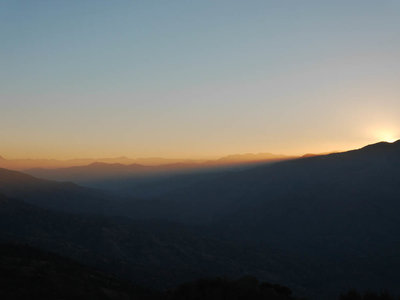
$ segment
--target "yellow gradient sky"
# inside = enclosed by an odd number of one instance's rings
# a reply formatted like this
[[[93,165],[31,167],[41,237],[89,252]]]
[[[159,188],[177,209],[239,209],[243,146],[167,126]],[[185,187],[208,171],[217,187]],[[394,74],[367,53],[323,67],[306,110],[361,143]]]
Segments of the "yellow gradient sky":
[[[291,155],[346,150],[383,140],[392,142],[400,137],[400,1],[260,1],[107,1],[103,0],[61,1],[7,1],[0,2],[0,155],[9,158],[59,158],[128,156],[132,157],[211,158],[233,153],[266,152]]]

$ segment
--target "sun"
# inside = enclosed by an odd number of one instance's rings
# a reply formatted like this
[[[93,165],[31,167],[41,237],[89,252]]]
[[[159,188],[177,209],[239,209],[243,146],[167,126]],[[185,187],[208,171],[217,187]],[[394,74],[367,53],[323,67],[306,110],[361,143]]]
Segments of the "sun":
[[[376,123],[365,126],[363,130],[363,133],[365,140],[369,140],[370,143],[385,142],[391,143],[395,142],[400,139],[400,124],[396,124],[395,122],[382,121]]]
[[[376,137],[381,141],[387,142],[391,143],[396,141],[397,140],[396,135],[394,132],[390,131],[379,131],[381,132],[377,132]]]

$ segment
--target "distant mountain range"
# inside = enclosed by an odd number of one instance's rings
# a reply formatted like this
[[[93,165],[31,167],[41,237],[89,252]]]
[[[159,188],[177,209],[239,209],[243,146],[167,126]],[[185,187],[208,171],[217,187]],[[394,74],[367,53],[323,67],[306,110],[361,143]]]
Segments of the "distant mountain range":
[[[155,158],[138,158],[134,159],[126,157],[104,158],[88,158],[64,160],[48,159],[7,159],[1,156],[0,157],[0,168],[4,168],[16,170],[25,170],[35,168],[53,169],[60,168],[66,168],[80,166],[86,166],[95,163],[130,165],[136,165],[160,167],[165,165],[169,165],[172,167],[182,166],[183,167],[204,167],[216,165],[235,164],[264,161],[276,161],[293,158],[292,156],[279,155],[268,153],[263,153],[253,154],[250,153],[244,154],[231,155],[214,160],[188,159],[170,159],[153,157]]]
[[[221,158],[217,160],[201,162],[185,162],[156,165],[129,164],[113,163],[95,162],[88,165],[63,168],[48,169],[44,168],[35,168],[24,170],[24,172],[36,177],[51,180],[76,182],[75,183],[89,187],[111,190],[120,194],[135,197],[152,197],[160,195],[166,192],[181,188],[185,184],[190,185],[204,178],[215,176],[215,174],[230,171],[235,171],[252,167],[257,164],[266,163],[273,163],[293,158],[288,156],[275,155],[267,153],[260,153],[258,154],[253,154],[233,155]]]
[[[351,288],[380,290],[385,288],[400,294],[397,271],[400,266],[400,141],[393,143],[378,143],[347,152],[301,158],[273,163],[263,163],[239,169],[177,175],[146,182],[147,191],[158,188],[158,192],[142,199],[80,186],[76,184],[39,179],[16,171],[0,169],[0,193],[4,194],[0,203],[0,237],[25,242],[72,257],[89,261],[105,270],[112,270],[129,278],[158,286],[162,277],[172,284],[179,283],[182,278],[229,273],[237,275],[252,274],[269,281],[283,283],[315,299],[335,299],[338,292]],[[94,169],[105,166],[94,164]]]

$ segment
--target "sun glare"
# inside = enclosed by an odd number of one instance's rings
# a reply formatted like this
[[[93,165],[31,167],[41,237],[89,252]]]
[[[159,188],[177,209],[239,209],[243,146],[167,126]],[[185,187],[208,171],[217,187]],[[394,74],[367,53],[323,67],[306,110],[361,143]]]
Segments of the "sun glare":
[[[396,135],[394,132],[390,131],[379,131],[381,132],[377,132],[376,136],[379,140],[380,141],[388,142],[391,143],[396,141],[397,140]]]

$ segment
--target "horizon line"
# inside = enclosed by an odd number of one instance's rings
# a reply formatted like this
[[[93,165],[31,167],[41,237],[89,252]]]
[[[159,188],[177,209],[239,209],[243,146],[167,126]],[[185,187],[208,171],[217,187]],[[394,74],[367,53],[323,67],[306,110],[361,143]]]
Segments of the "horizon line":
[[[299,152],[296,154],[292,154],[276,153],[267,151],[263,152],[231,152],[223,155],[197,156],[189,157],[153,155],[154,156],[143,156],[131,157],[127,155],[93,156],[94,157],[86,156],[73,156],[69,158],[41,157],[9,157],[0,153],[0,159],[3,159],[7,161],[20,160],[41,160],[66,162],[80,160],[119,160],[162,160],[185,161],[192,161],[203,162],[211,160],[216,160],[229,157],[230,156],[261,155],[270,155],[280,157],[289,157],[287,158],[301,157],[305,155],[326,155],[326,154],[343,152],[360,149],[366,146],[382,143],[392,144],[400,141],[400,138],[392,141],[379,141],[352,148],[323,151],[311,151]]]

